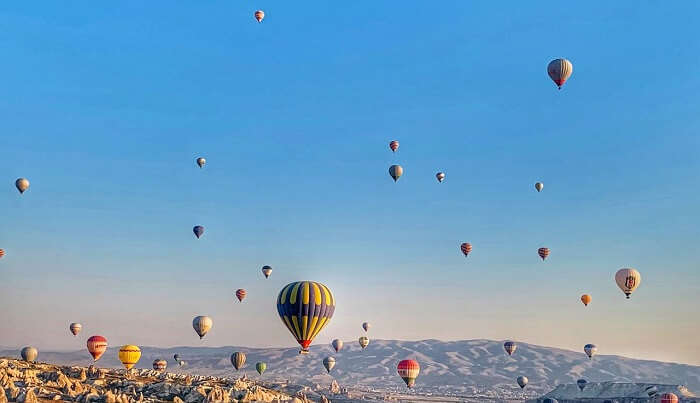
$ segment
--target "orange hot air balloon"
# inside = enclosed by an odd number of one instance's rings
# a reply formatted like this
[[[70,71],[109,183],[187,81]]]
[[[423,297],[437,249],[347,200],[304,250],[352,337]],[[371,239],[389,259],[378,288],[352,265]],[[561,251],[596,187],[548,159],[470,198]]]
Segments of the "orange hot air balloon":
[[[0,249],[0,258],[1,258],[5,255],[5,251],[2,249]]]
[[[89,352],[92,356],[95,361],[99,360],[99,358],[103,355],[107,348],[107,339],[104,337],[99,335],[95,335],[90,337],[87,341],[87,347]]]
[[[660,402],[663,403],[678,403],[679,401],[678,396],[673,393],[664,393],[661,397]]]
[[[239,301],[240,303],[246,296],[246,290],[242,289],[238,289],[235,293],[235,294]]]
[[[389,146],[392,151],[392,152],[396,152],[396,151],[399,147],[399,142],[395,140],[394,140],[389,143]]]
[[[550,252],[549,248],[543,247],[538,249],[538,254],[541,258],[544,261],[548,256]]]
[[[589,306],[588,305],[592,300],[591,296],[587,294],[583,294],[580,299],[585,306]]]
[[[461,244],[460,248],[465,257],[469,256],[468,255],[472,250],[472,245],[469,243],[466,242]]]
[[[260,23],[264,20],[265,14],[262,10],[257,10],[254,14],[255,18],[259,24]]]

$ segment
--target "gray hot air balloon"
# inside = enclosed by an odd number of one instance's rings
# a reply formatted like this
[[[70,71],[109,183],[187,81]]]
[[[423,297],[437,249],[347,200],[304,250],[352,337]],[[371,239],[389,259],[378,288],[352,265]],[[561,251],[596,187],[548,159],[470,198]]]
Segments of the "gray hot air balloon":
[[[200,157],[196,159],[197,166],[198,165],[201,169],[206,163],[206,159],[202,157]]]
[[[542,191],[544,186],[543,183],[539,182],[536,182],[535,185],[535,189],[539,192],[541,192]]]
[[[587,384],[587,381],[584,379],[578,379],[577,381],[577,385],[581,391],[583,391]]]
[[[186,363],[186,362],[182,360],[181,359],[178,363],[179,366],[181,367],[187,364]]]
[[[523,376],[519,376],[517,379],[517,382],[521,389],[525,387],[527,385],[529,381],[527,377]]]
[[[364,322],[363,324],[362,322],[362,327],[365,331],[366,332],[368,331],[371,326],[372,325],[368,322]]]
[[[36,348],[29,346],[22,348],[21,353],[21,358],[25,361],[30,362],[34,362],[36,359],[38,354],[38,350]]]
[[[196,225],[198,226],[193,227],[193,231],[195,235],[198,239],[203,235],[204,231],[204,227],[200,225]]]
[[[246,357],[245,353],[241,352],[235,352],[231,355],[230,359],[232,364],[236,370],[238,370],[245,365]]]
[[[173,357],[176,362],[180,361],[180,357],[179,354],[174,354],[174,356]]]
[[[25,178],[19,178],[15,181],[15,185],[19,192],[22,194],[28,189],[30,185],[29,181]]]
[[[336,363],[336,361],[334,357],[330,357],[330,356],[323,359],[323,364],[329,374],[331,370],[332,370]]]
[[[390,176],[392,177],[395,182],[402,176],[403,172],[403,168],[399,165],[391,165],[389,169]]]
[[[207,316],[198,316],[193,319],[192,325],[196,333],[199,335],[200,339],[204,337],[211,328],[213,326],[213,322],[211,318]]]
[[[338,352],[342,349],[343,345],[343,341],[339,339],[334,339],[331,344],[335,351]]]

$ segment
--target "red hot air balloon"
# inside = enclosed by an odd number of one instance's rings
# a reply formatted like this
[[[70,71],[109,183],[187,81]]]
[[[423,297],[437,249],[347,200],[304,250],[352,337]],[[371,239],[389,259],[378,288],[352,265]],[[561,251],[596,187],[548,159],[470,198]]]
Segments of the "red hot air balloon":
[[[92,356],[95,361],[99,360],[99,358],[103,355],[107,348],[107,339],[104,337],[99,335],[95,335],[90,337],[87,341],[87,348],[89,352]]]
[[[389,146],[392,151],[392,152],[396,152],[396,151],[399,147],[399,142],[395,140],[394,140],[389,143]]]
[[[550,252],[549,248],[543,247],[538,249],[538,254],[541,258],[544,261],[548,256]]]
[[[240,303],[244,299],[246,295],[246,291],[243,289],[239,289],[237,290],[236,290],[235,294],[239,301]]]
[[[678,403],[679,401],[678,397],[673,393],[664,393],[661,397],[660,402],[663,403]]]
[[[460,248],[465,257],[469,256],[468,255],[472,250],[472,245],[469,243],[466,242],[461,244]]]
[[[0,258],[1,258],[5,255],[5,251],[2,249],[0,249]]]
[[[400,377],[403,379],[409,389],[415,385],[415,381],[420,371],[420,366],[418,362],[414,360],[403,360],[399,362],[397,367],[397,371]]]

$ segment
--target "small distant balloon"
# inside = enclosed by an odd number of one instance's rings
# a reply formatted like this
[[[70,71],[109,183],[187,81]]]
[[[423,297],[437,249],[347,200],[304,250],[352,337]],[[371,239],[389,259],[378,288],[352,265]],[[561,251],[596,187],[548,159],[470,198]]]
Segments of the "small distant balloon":
[[[442,172],[438,172],[436,175],[438,182],[442,183],[445,178],[445,174]]]
[[[404,381],[408,388],[412,388],[415,384],[415,382],[419,374],[420,370],[420,366],[418,362],[414,360],[409,359],[400,361],[397,366],[397,371],[399,375]]]
[[[236,296],[240,303],[245,298],[247,293],[245,289],[237,289],[235,293]]]
[[[265,16],[265,13],[261,10],[257,10],[256,12],[255,10],[254,16],[258,23],[261,23],[263,20]]]
[[[679,401],[678,396],[673,393],[664,393],[661,397],[660,402],[663,403],[678,403]]]
[[[337,352],[338,352],[342,349],[343,345],[343,341],[339,339],[334,339],[331,344],[336,353]]]
[[[623,268],[617,271],[615,276],[615,280],[618,286],[623,292],[626,296],[627,299],[629,299],[631,294],[638,287],[641,282],[641,277],[640,273],[636,270],[632,268]]]
[[[262,362],[257,362],[256,365],[256,371],[260,374],[258,375],[263,375],[263,374],[266,370],[266,363]]]
[[[365,336],[363,336],[358,339],[358,342],[362,349],[364,349],[369,343],[369,338]]]
[[[271,276],[272,268],[269,266],[266,265],[262,267],[262,273],[264,274],[265,278],[269,278],[270,274]]]
[[[403,172],[403,168],[399,165],[392,165],[389,169],[390,176],[392,177],[395,182],[402,176]]]
[[[20,354],[22,359],[27,362],[34,362],[36,359],[38,355],[38,351],[36,348],[29,346],[22,348]]]
[[[578,379],[577,381],[577,385],[581,391],[583,391],[587,384],[587,381],[584,379]]]
[[[571,76],[573,69],[571,62],[566,59],[560,58],[551,61],[548,65],[547,70],[548,74],[552,80],[558,86],[559,90],[569,78]]]
[[[543,261],[549,256],[550,252],[549,248],[543,247],[542,247],[538,249],[538,254]]]
[[[516,351],[517,347],[516,343],[512,341],[506,341],[504,344],[504,349],[509,356],[510,356]]]
[[[82,325],[79,323],[72,323],[69,325],[69,329],[71,333],[75,336],[77,336],[80,332],[82,328]]]
[[[654,385],[650,386],[647,386],[645,389],[646,394],[647,393],[649,397],[654,397],[658,392],[658,387]]]
[[[238,370],[243,367],[246,361],[246,354],[242,352],[235,352],[231,355],[230,359],[232,364],[236,370]]]
[[[584,347],[584,351],[589,358],[590,360],[597,352],[597,346],[593,344],[586,344]]]
[[[107,339],[104,337],[99,335],[95,335],[88,338],[87,343],[87,348],[89,352],[92,356],[95,363],[103,355],[107,348]]]
[[[167,367],[167,361],[162,359],[157,359],[153,361],[152,366],[154,370],[159,371],[164,371]]]
[[[539,192],[541,192],[542,191],[544,186],[543,183],[539,182],[536,182],[535,185],[535,189]]]
[[[118,357],[122,364],[126,370],[130,370],[139,360],[141,356],[141,351],[139,347],[134,345],[124,345],[119,349]]]
[[[202,157],[200,157],[196,159],[196,161],[197,165],[201,168],[203,168],[206,163],[206,159]]]
[[[363,324],[362,322],[362,328],[363,328],[365,332],[367,332],[371,326],[372,325],[368,322],[364,322]]]
[[[198,316],[193,319],[192,325],[196,333],[199,335],[200,339],[204,337],[211,328],[213,326],[213,322],[211,318],[207,316]]]
[[[588,294],[583,294],[580,299],[581,299],[582,303],[586,306],[592,301],[592,297]]]
[[[186,363],[184,360],[180,360],[178,363],[179,366],[181,367],[187,364]]]
[[[472,246],[470,243],[466,242],[460,245],[460,249],[464,255],[466,258],[472,250]]]
[[[553,398],[545,398],[543,401],[543,403],[559,403],[558,400],[557,400]]]
[[[527,377],[523,376],[519,376],[517,379],[517,382],[521,389],[525,387],[527,385],[529,381]]]
[[[389,146],[392,151],[392,152],[396,152],[399,147],[399,142],[395,140],[394,140],[389,143]]]
[[[5,251],[2,249],[0,249],[0,258],[1,258],[5,255]]]
[[[330,357],[330,356],[323,359],[323,364],[327,371],[329,373],[336,364],[336,361],[334,357]]]
[[[30,185],[29,181],[25,178],[19,178],[15,181],[15,185],[19,192],[22,194],[28,189]]]
[[[180,357],[179,354],[174,354],[174,356],[173,357],[176,362],[180,361]]]
[[[196,225],[198,226],[193,227],[193,232],[198,239],[203,235],[204,231],[204,227],[200,225]]]

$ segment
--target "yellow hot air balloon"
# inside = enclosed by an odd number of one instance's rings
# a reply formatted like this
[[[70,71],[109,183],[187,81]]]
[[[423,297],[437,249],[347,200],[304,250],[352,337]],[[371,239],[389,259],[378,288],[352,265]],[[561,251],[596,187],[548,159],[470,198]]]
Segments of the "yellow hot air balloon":
[[[580,299],[581,299],[582,303],[586,306],[592,301],[592,297],[588,294],[583,294]]]
[[[138,346],[132,345],[125,345],[120,348],[118,355],[119,359],[123,365],[127,370],[131,369],[139,360],[141,355],[141,352]]]

